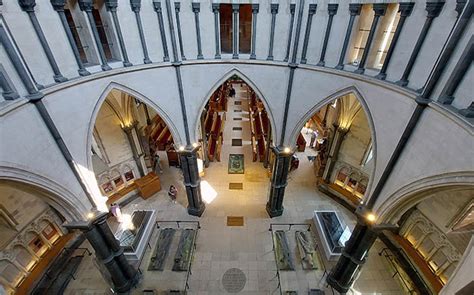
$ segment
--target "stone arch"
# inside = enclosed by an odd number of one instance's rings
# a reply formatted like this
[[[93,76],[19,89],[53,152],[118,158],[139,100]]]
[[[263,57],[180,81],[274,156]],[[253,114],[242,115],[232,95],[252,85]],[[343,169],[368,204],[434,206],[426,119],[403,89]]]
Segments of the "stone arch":
[[[58,212],[68,221],[82,220],[86,219],[86,215],[90,208],[85,207],[77,196],[66,188],[41,174],[34,171],[30,168],[24,167],[13,166],[8,163],[1,162],[0,165],[0,184],[3,183],[13,186],[18,189],[34,194],[43,200]]]
[[[278,142],[280,134],[275,122],[272,110],[269,105],[267,100],[259,88],[255,83],[237,68],[233,68],[216,81],[211,88],[204,98],[200,105],[196,119],[194,123],[194,139],[195,143],[200,136],[199,134],[200,118],[202,113],[207,103],[214,92],[226,81],[234,75],[238,76],[247,84],[252,88],[261,100],[264,105],[266,111],[270,120],[272,136],[273,142]]]
[[[374,212],[377,212],[379,223],[386,223],[393,224],[397,223],[401,216],[410,209],[422,201],[430,197],[433,192],[474,190],[474,171],[462,171],[432,176],[419,180],[417,180],[402,187],[389,196],[384,203],[376,205]]]
[[[342,96],[352,94],[354,95],[361,105],[361,106],[364,111],[369,127],[371,136],[373,148],[373,155],[374,167],[371,172],[369,180],[367,186],[366,193],[363,200],[365,202],[373,184],[374,180],[377,162],[377,139],[375,126],[372,114],[365,99],[359,90],[354,84],[336,91],[332,94],[323,99],[315,105],[307,112],[306,112],[298,122],[295,127],[291,132],[289,136],[288,142],[286,142],[289,146],[293,147],[297,139],[298,135],[304,126],[307,121],[319,110],[324,106],[334,100]]]
[[[104,89],[96,103],[88,123],[88,129],[85,154],[86,153],[87,166],[92,172],[92,158],[88,155],[92,145],[93,130],[99,112],[107,97],[111,90],[115,89],[126,93],[134,97],[152,107],[157,114],[161,117],[168,127],[173,137],[175,144],[179,145],[182,141],[182,138],[177,128],[168,114],[158,105],[155,102],[139,92],[122,84],[115,82],[110,82],[108,86]]]

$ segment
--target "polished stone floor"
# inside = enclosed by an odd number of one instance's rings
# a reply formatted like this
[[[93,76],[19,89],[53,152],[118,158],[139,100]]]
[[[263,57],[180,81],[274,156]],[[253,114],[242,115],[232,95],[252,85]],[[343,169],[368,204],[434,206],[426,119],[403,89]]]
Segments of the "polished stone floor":
[[[298,291],[298,294],[306,294],[310,288],[319,288],[325,290],[326,294],[334,294],[325,284],[324,270],[304,271],[296,260],[296,271],[280,272],[278,280],[274,255],[272,248],[272,237],[269,229],[270,223],[310,223],[314,210],[325,209],[337,211],[351,229],[355,225],[355,220],[351,213],[329,198],[315,189],[315,179],[312,165],[305,156],[316,154],[310,147],[303,153],[297,153],[300,160],[300,167],[291,173],[285,196],[283,216],[270,219],[265,211],[269,182],[266,170],[260,162],[252,162],[247,101],[243,90],[238,86],[236,100],[243,100],[241,105],[235,105],[233,99],[229,101],[224,133],[224,141],[221,162],[212,162],[202,178],[203,197],[206,203],[206,210],[201,218],[189,216],[186,211],[186,197],[179,169],[165,167],[161,178],[163,189],[153,197],[145,200],[139,198],[123,208],[124,214],[139,209],[152,209],[157,211],[157,220],[199,220],[201,228],[198,232],[195,255],[192,265],[192,272],[188,278],[188,294],[227,294],[222,283],[222,278],[226,270],[237,267],[245,274],[246,280],[244,288],[239,294],[283,294],[287,291]],[[383,248],[383,244],[378,241],[369,253],[369,258],[350,294],[404,294],[400,285],[392,276],[394,272],[389,269],[388,262],[377,253]],[[175,242],[171,247],[167,263],[163,272],[147,271],[148,265],[152,250],[148,249],[140,267],[143,273],[143,278],[132,294],[142,294],[143,290],[184,290],[186,286],[187,273],[171,272],[171,261],[177,246]],[[91,257],[86,257],[80,267],[75,280],[71,281],[65,294],[108,294],[110,288],[105,282]],[[227,174],[228,156],[231,152],[245,154],[245,174]],[[227,216],[244,216],[244,227],[228,227],[226,223]],[[173,203],[167,198],[166,190],[171,183],[178,186],[178,203]],[[229,182],[243,182],[243,190],[229,190]],[[160,230],[155,230],[150,243],[153,250]],[[240,139],[244,142],[241,146],[232,146],[232,139]],[[323,260],[326,269],[330,269],[333,263]],[[287,234],[288,238],[294,237],[294,228]],[[312,234],[318,244],[317,232],[313,230]],[[242,131],[235,131],[232,127],[242,127]],[[168,227],[176,227],[176,224],[168,223]],[[243,120],[232,120],[237,117]],[[283,225],[282,229],[289,229]]]

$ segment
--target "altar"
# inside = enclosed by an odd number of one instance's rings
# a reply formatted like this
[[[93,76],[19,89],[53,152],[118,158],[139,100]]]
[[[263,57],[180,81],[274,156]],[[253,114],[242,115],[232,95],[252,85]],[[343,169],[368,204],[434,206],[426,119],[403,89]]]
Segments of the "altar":
[[[336,211],[326,210],[314,210],[313,220],[321,240],[322,247],[324,250],[326,257],[329,261],[337,260],[341,254],[344,247],[347,241],[351,237],[351,232],[349,228],[342,220],[339,215]]]

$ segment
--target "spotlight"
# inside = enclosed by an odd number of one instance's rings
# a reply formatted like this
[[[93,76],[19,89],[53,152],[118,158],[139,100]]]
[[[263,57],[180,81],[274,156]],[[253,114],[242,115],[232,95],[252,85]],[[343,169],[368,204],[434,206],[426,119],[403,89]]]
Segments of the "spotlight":
[[[179,149],[179,151],[184,151],[185,147],[184,146],[180,146]]]
[[[376,217],[373,213],[368,213],[366,217],[368,221],[372,223],[373,222],[375,221]]]
[[[195,148],[198,147],[198,143],[194,143],[191,145]]]
[[[92,219],[94,217],[94,213],[90,212],[87,214],[87,217],[88,219]]]
[[[284,150],[285,153],[290,153],[291,151],[292,150],[288,147],[285,147]]]

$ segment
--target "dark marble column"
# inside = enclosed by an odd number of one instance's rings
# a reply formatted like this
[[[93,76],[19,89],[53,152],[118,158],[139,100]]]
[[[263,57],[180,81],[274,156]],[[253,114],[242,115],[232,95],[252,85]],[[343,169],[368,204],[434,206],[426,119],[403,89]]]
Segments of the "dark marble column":
[[[256,48],[256,44],[257,30],[256,32],[257,24],[257,17],[259,10],[259,5],[258,3],[256,4],[252,4],[252,35],[251,52],[250,59],[256,59],[256,53],[255,55]]]
[[[272,148],[272,152],[274,153],[275,157],[273,165],[270,189],[269,199],[266,206],[266,210],[270,217],[275,217],[283,215],[283,200],[285,191],[287,184],[287,180],[293,151],[289,150],[285,150],[285,148],[281,146]]]
[[[23,11],[25,11],[28,15],[38,38],[40,42],[44,52],[53,71],[54,75],[53,77],[55,81],[59,83],[69,80],[63,76],[59,68],[48,43],[38,20],[35,13],[34,8],[36,4],[35,0],[18,0],[19,4]]]
[[[203,59],[202,48],[201,43],[200,24],[199,20],[200,4],[199,2],[193,2],[192,5],[192,9],[194,13],[195,18],[195,22],[196,36],[198,53],[197,55],[197,59]]]
[[[286,52],[284,60],[286,63],[289,59],[289,56],[291,47],[291,43],[293,30],[295,16],[295,12],[296,4],[292,3],[291,5],[290,3],[290,21],[289,25],[288,36]]]
[[[220,49],[220,33],[219,22],[220,4],[218,3],[212,3],[212,9],[214,16],[214,21],[215,41],[215,59],[219,59],[221,58]]]
[[[106,9],[111,13],[115,29],[119,43],[120,48],[122,53],[124,67],[128,67],[133,65],[132,64],[129,60],[121,29],[117,13],[118,0],[105,0]]]
[[[379,73],[376,77],[378,79],[385,80],[386,76],[386,72],[395,48],[400,35],[407,17],[411,15],[412,10],[414,6],[414,2],[409,2],[405,3],[399,3],[399,9],[400,17],[393,37],[388,50],[382,67]]]
[[[347,51],[347,50],[352,32],[354,23],[356,16],[360,15],[361,11],[362,4],[350,3],[352,4],[349,4],[350,17],[346,32],[344,41],[340,56],[339,61],[336,67],[334,68],[341,70],[344,68],[344,62]]]
[[[79,67],[78,72],[80,76],[86,76],[91,75],[85,68],[82,62],[78,48],[76,44],[72,33],[65,15],[64,8],[66,0],[51,0],[51,3],[54,9],[58,14],[67,37],[77,63],[78,67]]]
[[[140,14],[141,4],[141,0],[130,0],[130,2],[131,8],[135,15],[136,20],[140,38],[141,43],[144,57],[144,64],[148,64],[152,63],[152,62],[149,57],[147,46],[143,29],[143,27]]]
[[[188,200],[188,214],[200,217],[203,213],[205,209],[205,205],[202,200],[200,182],[200,178],[198,169],[197,158],[197,151],[199,148],[199,146],[195,148],[191,146],[189,146],[182,149],[178,149],[179,158],[181,167],[183,174],[184,180],[184,184],[186,189],[186,193]]]
[[[181,8],[180,2],[176,2],[174,3],[175,7],[175,13],[177,29],[179,46],[181,55],[181,60],[186,60],[186,58],[184,52],[184,47],[182,35],[181,31],[180,16],[179,17],[180,10],[180,6]]]
[[[373,5],[373,9],[375,13],[371,26],[367,41],[364,47],[364,50],[363,55],[357,69],[356,68],[355,73],[362,74],[364,73],[365,69],[365,64],[367,60],[368,55],[369,55],[373,39],[374,38],[378,23],[380,19],[380,17],[385,15],[387,4],[381,3],[375,4],[375,3],[371,5]]]
[[[14,100],[20,97],[13,85],[11,85],[11,82],[6,71],[0,63],[0,86],[3,90],[2,94],[5,100]]]
[[[340,148],[346,134],[347,134],[348,130],[349,129],[343,129],[337,126],[336,127],[336,128],[334,136],[331,142],[331,146],[329,147],[328,160],[327,158],[326,168],[324,172],[323,178],[324,178],[326,182],[329,182],[330,180],[331,173],[337,160]]]
[[[81,11],[85,11],[88,18],[89,23],[91,27],[96,45],[98,50],[100,59],[102,64],[101,67],[103,71],[111,70],[112,68],[108,65],[104,50],[99,36],[94,18],[92,13],[93,5],[93,1],[91,0],[78,0]]]
[[[351,238],[346,243],[346,245],[336,265],[332,269],[327,277],[327,283],[337,291],[345,294],[350,288],[361,268],[366,261],[367,260],[368,252],[377,238],[377,234],[371,227],[371,226],[365,223],[360,219],[352,232]]]
[[[271,14],[272,14],[270,31],[269,48],[269,50],[267,60],[273,60],[273,51],[274,39],[275,25],[276,19],[276,15],[278,12],[279,4],[277,3],[272,3],[271,6]]]
[[[26,98],[33,100],[41,99],[45,95],[37,90],[26,68],[21,59],[12,42],[8,36],[7,31],[4,24],[0,22],[0,40],[8,56],[21,80],[26,89],[29,94]]]
[[[167,42],[165,33],[164,28],[163,16],[162,11],[161,2],[156,0],[153,1],[153,6],[155,11],[157,15],[159,26],[163,50],[163,56],[164,54],[163,60],[164,62],[168,62],[170,60],[169,55]]]
[[[306,64],[307,60],[306,61],[307,48],[308,46],[311,29],[312,23],[312,19],[315,13],[317,8],[317,4],[309,4],[308,16],[307,21],[304,38],[302,52],[301,60],[301,64]]]
[[[424,24],[408,62],[400,80],[395,83],[401,86],[405,86],[408,85],[409,81],[408,79],[416,60],[419,53],[422,47],[433,21],[435,17],[439,16],[440,13],[445,2],[426,2],[426,9],[428,13]]]
[[[232,4],[233,22],[233,54],[232,58],[234,59],[238,59],[239,57],[238,39],[239,37],[239,15],[240,5],[238,4]]]
[[[465,75],[472,63],[474,55],[474,38],[472,35],[467,45],[449,77],[438,99],[439,102],[443,104],[451,104],[454,99],[454,94],[459,85],[465,76]]]
[[[145,176],[146,167],[143,167],[141,161],[139,153],[139,147],[137,147],[133,134],[135,129],[135,125],[139,122],[134,122],[132,125],[128,126],[122,127],[122,129],[125,133],[129,142],[130,146],[132,150],[133,157],[139,171],[141,177]],[[137,134],[137,138],[138,140],[138,136]]]
[[[90,244],[94,249],[96,256],[98,262],[104,265],[110,275],[113,285],[114,292],[125,293],[131,290],[139,281],[139,273],[127,261],[123,253],[123,249],[115,238],[106,222],[107,214],[103,213],[93,221],[73,222],[65,225],[66,228],[73,230],[81,230],[85,235]]]
[[[328,16],[328,21],[325,33],[325,35],[321,52],[320,59],[317,65],[320,66],[325,66],[325,56],[328,42],[332,26],[333,18],[337,13],[338,8],[338,4],[328,4],[328,12],[329,18]]]

